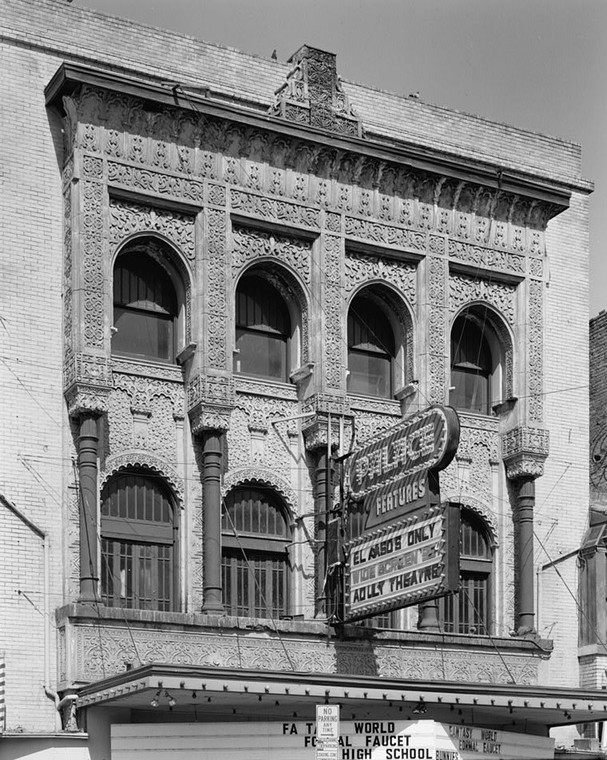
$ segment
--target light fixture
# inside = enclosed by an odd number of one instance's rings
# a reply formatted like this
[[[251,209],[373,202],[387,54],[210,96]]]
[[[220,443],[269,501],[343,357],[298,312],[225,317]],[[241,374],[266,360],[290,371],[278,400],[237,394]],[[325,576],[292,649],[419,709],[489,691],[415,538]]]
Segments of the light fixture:
[[[168,704],[170,708],[174,707],[176,703],[176,701],[169,692],[165,689],[164,694],[168,701]]]
[[[427,708],[423,700],[416,705],[412,712],[416,715],[419,714],[424,714],[427,712]]]
[[[196,699],[197,698],[197,694],[196,691],[192,691],[192,699]]]
[[[150,702],[150,705],[155,708],[158,707],[159,703],[159,697],[161,693],[161,690],[158,690]]]

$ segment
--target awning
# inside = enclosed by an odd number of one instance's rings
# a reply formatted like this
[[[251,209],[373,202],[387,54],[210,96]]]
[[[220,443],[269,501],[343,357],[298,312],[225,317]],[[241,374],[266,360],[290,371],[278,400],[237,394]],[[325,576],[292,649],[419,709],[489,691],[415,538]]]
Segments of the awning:
[[[162,713],[172,712],[170,719],[187,721],[260,720],[314,719],[317,704],[340,704],[344,719],[363,720],[409,720],[422,717],[440,722],[455,723],[545,735],[550,727],[607,720],[607,691],[504,684],[410,680],[404,681],[374,677],[347,676],[258,670],[241,670],[166,664],[149,664],[82,687],[78,693],[76,708],[123,707],[135,712],[137,720],[163,720]]]

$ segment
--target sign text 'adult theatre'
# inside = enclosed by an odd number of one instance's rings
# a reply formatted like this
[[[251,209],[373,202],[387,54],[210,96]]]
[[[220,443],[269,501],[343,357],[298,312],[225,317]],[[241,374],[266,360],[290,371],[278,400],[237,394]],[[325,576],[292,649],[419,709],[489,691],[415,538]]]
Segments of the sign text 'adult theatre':
[[[350,497],[364,504],[365,526],[362,534],[348,542],[346,550],[344,619],[352,621],[436,598],[456,589],[458,584],[459,509],[440,502],[437,471],[447,466],[455,454],[459,440],[459,422],[456,412],[449,407],[436,406],[408,418],[381,435],[373,438],[352,454],[349,466]]]

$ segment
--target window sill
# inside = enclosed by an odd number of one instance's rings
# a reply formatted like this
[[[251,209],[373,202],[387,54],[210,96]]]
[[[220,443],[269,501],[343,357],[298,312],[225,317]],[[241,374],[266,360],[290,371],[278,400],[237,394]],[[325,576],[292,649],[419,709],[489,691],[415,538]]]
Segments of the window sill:
[[[144,377],[153,377],[183,383],[183,373],[181,367],[175,364],[147,359],[138,359],[135,357],[112,355],[112,370],[119,373]]]
[[[237,393],[247,394],[292,400],[297,402],[297,390],[295,386],[288,382],[261,378],[253,376],[234,374],[235,389]]]

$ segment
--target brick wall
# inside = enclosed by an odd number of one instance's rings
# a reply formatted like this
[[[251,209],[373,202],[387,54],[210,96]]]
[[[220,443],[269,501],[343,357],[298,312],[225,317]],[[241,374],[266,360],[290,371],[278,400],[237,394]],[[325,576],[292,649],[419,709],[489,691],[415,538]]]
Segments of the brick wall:
[[[535,531],[537,538],[535,550],[536,568],[553,563],[550,568],[540,572],[541,607],[538,611],[540,634],[554,638],[556,655],[546,664],[548,682],[555,685],[577,684],[577,558],[562,559],[579,548],[588,523],[588,471],[587,467],[588,437],[588,293],[589,282],[588,261],[588,198],[574,193],[569,209],[549,223],[546,242],[548,268],[545,297],[544,361],[545,365],[544,397],[545,423],[550,432],[550,454],[546,462],[544,476],[536,481]]]
[[[65,421],[62,394],[62,209],[56,140],[61,138],[49,124],[42,90],[59,63],[55,58],[11,45],[1,47],[0,99],[3,104],[0,114],[2,185],[0,193],[0,217],[2,248],[0,279],[2,283],[0,381],[2,400],[0,407],[0,492],[47,534],[50,551],[48,604],[51,611],[62,602],[62,447]],[[44,635],[45,583],[40,539],[0,502],[0,534],[4,539],[0,556],[0,639],[7,661],[7,729],[52,730],[55,725],[55,708],[44,694]],[[55,683],[55,661],[50,662],[51,685]],[[54,629],[51,625],[51,652],[55,652]],[[17,592],[26,592],[32,603]]]

